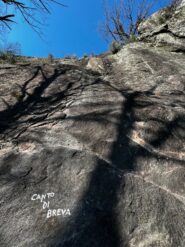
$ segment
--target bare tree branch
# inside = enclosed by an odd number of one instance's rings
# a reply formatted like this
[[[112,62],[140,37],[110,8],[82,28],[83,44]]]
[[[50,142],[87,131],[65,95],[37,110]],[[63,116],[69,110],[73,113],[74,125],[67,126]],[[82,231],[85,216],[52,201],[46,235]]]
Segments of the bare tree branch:
[[[0,1],[2,8],[2,9],[9,5],[13,7],[20,12],[24,20],[33,30],[39,34],[40,34],[41,29],[40,29],[43,24],[40,20],[37,14],[37,18],[36,19],[34,14],[38,12],[41,13],[50,13],[50,4],[57,4],[61,6],[66,7],[67,6],[63,4],[59,1],[53,0],[30,0],[25,2],[24,0],[19,1],[13,0],[0,0]],[[1,15],[3,16],[0,15],[0,22],[10,28],[10,24],[14,22],[12,18],[16,15],[12,14]]]
[[[114,4],[115,5],[111,6],[105,2],[105,8],[104,12],[105,18],[105,22],[103,25],[103,33],[106,38],[109,38],[124,44],[125,43],[131,38],[137,36],[138,32],[138,27],[140,23],[144,20],[152,13],[152,10],[153,6],[160,0],[150,0],[152,1],[144,0],[115,0]]]

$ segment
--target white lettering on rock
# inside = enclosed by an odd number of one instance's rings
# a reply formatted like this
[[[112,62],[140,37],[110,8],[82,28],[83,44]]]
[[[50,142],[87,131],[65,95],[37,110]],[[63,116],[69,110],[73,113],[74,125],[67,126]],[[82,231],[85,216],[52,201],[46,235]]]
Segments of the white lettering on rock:
[[[52,217],[61,216],[65,217],[66,216],[70,216],[71,214],[70,209],[50,209],[50,203],[49,199],[53,198],[55,195],[54,191],[49,193],[43,194],[34,194],[31,196],[31,200],[33,201],[37,201],[36,200],[40,201],[41,204],[42,202],[42,209],[47,209],[47,213],[46,217],[48,218]]]
[[[47,212],[47,218],[54,217],[54,216],[58,216],[62,215],[63,217],[66,216],[70,216],[71,214],[70,209],[49,209]]]

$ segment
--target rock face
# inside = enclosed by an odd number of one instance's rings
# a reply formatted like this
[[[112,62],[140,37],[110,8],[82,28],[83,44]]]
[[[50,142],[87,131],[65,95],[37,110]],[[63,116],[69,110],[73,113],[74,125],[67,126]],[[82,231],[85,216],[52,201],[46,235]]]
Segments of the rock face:
[[[124,46],[119,53],[113,55],[99,56],[98,65],[102,59],[103,69],[97,73],[94,67],[88,69],[79,64],[25,65],[8,65],[0,66],[0,194],[0,247],[101,247],[185,247],[185,103],[185,54],[183,49],[177,49],[174,43],[174,53],[164,47],[155,47],[156,38],[160,33],[154,31],[159,27],[150,20],[142,26],[146,33],[154,30],[151,37],[145,35],[144,42],[137,42]],[[184,25],[175,27],[178,21],[183,24],[183,19],[172,22],[168,19],[168,30],[184,42]],[[177,10],[173,10],[173,19]],[[184,13],[184,8],[177,8]]]
[[[104,65],[102,59],[100,58],[95,57],[91,57],[88,62],[86,68],[90,69],[101,74],[102,72],[103,74],[104,69]]]
[[[153,14],[149,19],[144,22],[140,24],[139,29],[140,35],[141,33],[140,40],[144,40],[150,42],[154,45],[158,47],[160,46],[165,47],[172,51],[185,51],[185,41],[184,43],[185,35],[185,3],[183,0],[180,5],[168,7],[158,12]]]

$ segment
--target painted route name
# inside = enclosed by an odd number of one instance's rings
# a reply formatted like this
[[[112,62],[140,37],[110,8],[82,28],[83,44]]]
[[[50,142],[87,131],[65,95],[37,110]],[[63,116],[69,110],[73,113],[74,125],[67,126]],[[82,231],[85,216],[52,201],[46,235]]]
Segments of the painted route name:
[[[50,199],[54,198],[55,194],[56,193],[50,192],[52,193],[40,194],[34,194],[31,196],[31,200],[34,201],[39,201],[42,205],[42,209],[45,210],[46,208],[47,212],[47,216],[46,217],[48,218],[56,216],[64,216],[62,217],[70,216],[71,214],[70,209],[59,209],[61,208],[55,209],[51,209],[50,206]]]

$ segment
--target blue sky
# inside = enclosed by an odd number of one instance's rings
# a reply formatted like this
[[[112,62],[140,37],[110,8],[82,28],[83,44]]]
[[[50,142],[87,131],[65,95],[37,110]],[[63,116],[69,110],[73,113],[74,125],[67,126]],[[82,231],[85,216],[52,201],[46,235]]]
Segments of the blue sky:
[[[13,24],[12,30],[7,37],[8,42],[17,42],[21,44],[22,55],[36,56],[41,57],[48,56],[49,52],[56,57],[63,57],[67,55],[73,55],[82,56],[85,54],[98,54],[107,50],[108,44],[102,37],[98,29],[99,24],[103,21],[103,0],[83,0],[79,1],[71,0],[64,0],[63,3],[68,5],[68,8],[63,8],[56,5],[52,5],[52,13],[49,15],[44,15],[41,17],[45,20],[45,25],[42,29],[44,34],[44,41],[26,24],[22,21],[20,16],[17,12],[15,20],[18,24]],[[170,0],[161,0],[155,7],[154,11],[165,5]],[[112,3],[112,0],[108,1]]]

